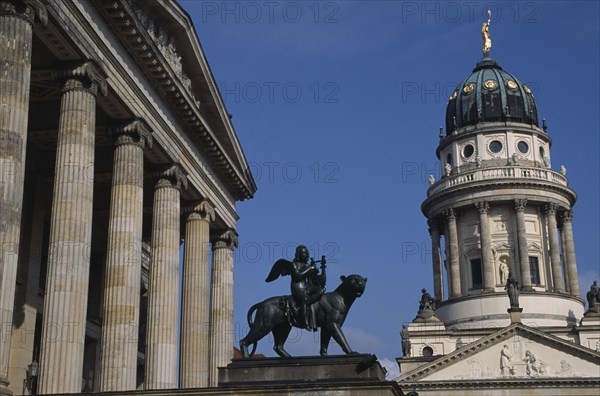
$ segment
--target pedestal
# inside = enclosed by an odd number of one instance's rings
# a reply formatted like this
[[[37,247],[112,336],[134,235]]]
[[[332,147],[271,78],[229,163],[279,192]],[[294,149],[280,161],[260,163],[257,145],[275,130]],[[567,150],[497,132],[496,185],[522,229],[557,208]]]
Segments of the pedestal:
[[[513,323],[521,323],[521,317],[523,309],[524,308],[510,308],[506,310],[509,313],[511,321],[511,325]]]
[[[385,381],[385,372],[375,356],[366,354],[321,357],[313,356],[304,357],[286,358],[235,359],[226,367],[219,368],[219,388],[253,389],[258,391],[261,387],[284,387],[291,394],[310,392],[321,395],[338,395],[341,391],[345,395],[402,395],[396,381]]]

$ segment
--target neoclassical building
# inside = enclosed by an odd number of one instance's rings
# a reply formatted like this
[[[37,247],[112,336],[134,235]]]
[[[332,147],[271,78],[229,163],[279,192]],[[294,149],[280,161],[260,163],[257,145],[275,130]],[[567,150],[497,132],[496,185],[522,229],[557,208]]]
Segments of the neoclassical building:
[[[436,153],[444,173],[438,181],[432,176],[422,210],[428,221],[432,247],[433,299],[435,303],[435,315],[429,318],[417,317],[408,327],[410,346],[403,358],[398,359],[401,371],[398,381],[404,389],[415,389],[422,395],[436,394],[477,395],[484,389],[490,394],[545,394],[560,387],[560,394],[596,394],[600,385],[600,318],[592,313],[584,316],[585,306],[580,293],[572,221],[576,194],[569,185],[565,167],[551,162],[551,134],[545,120],[539,121],[535,100],[529,87],[490,58],[489,47],[470,75],[456,87],[447,104],[445,131],[441,129]],[[509,274],[518,281],[520,292],[518,309],[512,309],[506,289]]]
[[[257,189],[229,115],[220,95],[189,16],[172,0],[0,0],[0,319],[0,394],[61,393],[202,387],[216,385],[216,368],[227,364],[233,355],[233,250],[238,244],[236,202],[251,198]],[[182,266],[179,258],[183,242],[185,247]]]

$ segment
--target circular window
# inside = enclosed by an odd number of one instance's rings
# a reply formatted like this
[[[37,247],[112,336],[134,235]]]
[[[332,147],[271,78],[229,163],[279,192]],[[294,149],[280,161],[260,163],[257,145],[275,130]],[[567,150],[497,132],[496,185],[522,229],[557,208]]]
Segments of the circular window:
[[[448,153],[446,159],[446,163],[452,165],[452,154],[450,153]]]
[[[429,346],[427,346],[423,348],[422,353],[424,357],[429,357],[433,356],[433,349]]]
[[[497,140],[494,140],[490,142],[489,146],[489,150],[493,153],[498,153],[503,150],[503,146],[501,142]]]
[[[529,149],[529,145],[524,141],[519,141],[517,145],[519,151],[523,154],[524,154],[528,153]]]
[[[473,145],[469,144],[467,144],[463,149],[463,156],[466,158],[470,158],[474,153],[474,149]]]

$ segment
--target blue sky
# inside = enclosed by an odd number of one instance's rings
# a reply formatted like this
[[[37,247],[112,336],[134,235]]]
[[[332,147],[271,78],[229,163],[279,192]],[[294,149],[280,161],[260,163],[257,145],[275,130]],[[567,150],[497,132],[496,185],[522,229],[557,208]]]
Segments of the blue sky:
[[[255,198],[238,205],[240,243],[235,262],[235,320],[238,325],[236,344],[243,330],[248,306],[267,297],[290,292],[288,278],[267,285],[264,280],[273,262],[280,257],[292,258],[295,245],[308,244],[314,257],[328,256],[329,291],[337,286],[340,274],[358,273],[369,278],[366,294],[356,302],[345,325],[349,342],[357,351],[374,353],[390,361],[401,355],[399,332],[402,324],[414,319],[422,286],[432,290],[430,240],[420,206],[426,195],[428,174],[440,172],[435,150],[447,100],[455,85],[467,77],[481,56],[480,27],[487,9],[492,8],[492,58],[533,89],[540,116],[547,118],[552,144],[553,169],[565,164],[571,186],[579,195],[575,210],[574,231],[581,290],[588,290],[592,280],[599,277],[599,214],[599,102],[600,2],[586,1],[460,2],[366,1],[180,1],[193,21],[259,187]],[[306,332],[293,333],[287,347],[292,354],[318,354],[318,339]],[[260,342],[258,351],[272,356],[272,343]]]

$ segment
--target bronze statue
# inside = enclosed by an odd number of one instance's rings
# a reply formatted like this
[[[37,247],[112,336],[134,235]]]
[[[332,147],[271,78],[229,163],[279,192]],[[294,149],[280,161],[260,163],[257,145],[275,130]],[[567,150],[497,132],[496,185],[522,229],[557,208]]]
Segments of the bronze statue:
[[[590,291],[587,292],[586,296],[588,303],[588,309],[587,313],[593,313],[597,314],[600,313],[600,290],[598,286],[597,281],[593,281],[593,283],[590,288]]]
[[[411,348],[410,335],[406,325],[404,324],[402,327],[401,334],[400,332],[401,338],[402,352],[404,357],[410,357],[411,355]]]
[[[280,276],[291,275],[291,292],[295,302],[294,310],[300,310],[300,312],[295,312],[301,326],[308,330],[316,331],[315,314],[312,304],[318,300],[325,293],[326,275],[326,261],[324,255],[320,261],[311,260],[309,265],[309,252],[307,246],[300,245],[296,248],[294,260],[291,262],[285,259],[281,259],[275,262],[265,282],[271,282]],[[319,261],[321,265],[321,273],[319,274],[316,265]]]
[[[517,280],[516,280],[513,275],[510,271],[508,277],[505,288],[507,292],[510,302],[510,308],[519,308],[519,284]]]
[[[305,323],[299,318],[292,306],[295,297],[289,296],[279,296],[267,299],[254,305],[249,309],[247,317],[250,328],[249,334],[240,341],[240,350],[244,358],[249,358],[254,354],[257,342],[272,331],[275,341],[274,350],[280,357],[291,357],[284,349],[284,344],[293,326],[303,328]],[[320,354],[323,356],[327,355],[327,349],[332,336],[346,354],[355,353],[348,344],[341,327],[345,320],[348,312],[357,297],[363,295],[368,280],[359,275],[340,276],[342,283],[332,292],[321,294],[319,299],[313,304],[315,313],[315,325],[321,328]],[[248,351],[248,345],[253,345],[252,352]],[[303,270],[307,274],[311,271]],[[251,318],[255,312],[254,320]]]
[[[421,321],[425,320],[426,321],[432,319],[437,320],[437,317],[435,317],[435,301],[427,291],[424,287],[421,291],[423,293],[419,302],[419,309],[416,316],[415,321]]]

